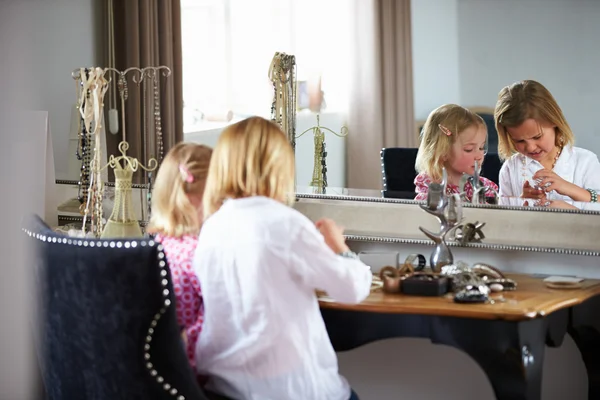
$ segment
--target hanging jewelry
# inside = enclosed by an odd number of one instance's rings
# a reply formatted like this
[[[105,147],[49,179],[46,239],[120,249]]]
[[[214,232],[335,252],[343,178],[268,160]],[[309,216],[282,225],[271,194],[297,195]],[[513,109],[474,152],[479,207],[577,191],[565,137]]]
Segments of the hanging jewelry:
[[[273,83],[274,93],[271,111],[271,119],[278,124],[287,136],[290,143],[295,152],[295,141],[296,137],[295,133],[296,125],[296,85],[296,63],[295,56],[282,53],[276,52],[272,60],[269,70],[269,77]]]
[[[78,185],[78,193],[77,198],[80,203],[80,212],[83,216],[85,208],[84,204],[87,202],[88,196],[89,177],[90,157],[90,151],[89,136],[84,122],[84,118],[80,111],[85,107],[90,95],[89,90],[86,89],[83,82],[89,78],[89,69],[83,68],[78,70],[73,71],[72,76],[76,81],[78,87],[77,102],[80,113],[79,124],[79,138],[78,151],[75,156],[81,161],[80,174]]]
[[[89,158],[87,170],[89,185],[83,186],[85,200],[82,204],[84,217],[82,227],[82,232],[85,236],[88,216],[90,219],[91,231],[97,238],[100,234],[103,226],[102,215],[103,184],[100,174],[101,146],[102,119],[104,103],[104,96],[108,87],[108,82],[104,77],[105,71],[99,68],[81,69],[79,74],[82,79],[82,96],[85,100],[80,108],[80,114],[83,120],[82,129],[85,133],[88,150],[84,157],[84,165]]]
[[[312,180],[311,180],[310,184],[318,193],[322,193],[328,185],[327,178],[327,168],[326,159],[327,155],[325,139],[325,130],[339,137],[345,137],[348,133],[348,129],[344,126],[340,129],[340,133],[337,133],[326,127],[322,127],[320,124],[320,117],[317,113],[317,125],[306,130],[297,136],[298,139],[307,132],[312,130],[314,138],[314,159]]]
[[[162,123],[160,117],[160,92],[159,88],[160,84],[160,77],[155,71],[153,75],[154,89],[154,130],[156,137],[156,151],[158,155],[158,162],[159,166],[162,163],[164,147],[163,143],[162,130]]]
[[[108,0],[108,18],[107,16],[108,24],[108,42],[107,46],[108,50],[108,67],[115,68],[115,55],[114,32],[114,4],[113,0]],[[116,135],[119,130],[119,126],[117,106],[116,90],[111,90],[109,98],[108,124],[110,132]]]

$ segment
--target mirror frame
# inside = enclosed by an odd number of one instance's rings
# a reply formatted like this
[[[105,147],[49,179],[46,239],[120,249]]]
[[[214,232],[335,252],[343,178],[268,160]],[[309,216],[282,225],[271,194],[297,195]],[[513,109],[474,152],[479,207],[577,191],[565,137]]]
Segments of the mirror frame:
[[[453,240],[447,241],[448,246],[486,249],[502,251],[523,251],[600,257],[600,212],[591,210],[562,210],[532,207],[464,204],[463,212],[464,216],[463,223],[485,222],[483,229],[485,237],[481,243],[469,243],[465,245]],[[438,222],[419,207],[423,202],[401,199],[375,198],[352,196],[309,194],[297,194],[294,208],[313,221],[326,217],[331,218],[345,228],[345,235],[348,240],[403,244],[434,245],[433,241],[429,240],[419,229],[420,226],[433,231],[439,230]]]

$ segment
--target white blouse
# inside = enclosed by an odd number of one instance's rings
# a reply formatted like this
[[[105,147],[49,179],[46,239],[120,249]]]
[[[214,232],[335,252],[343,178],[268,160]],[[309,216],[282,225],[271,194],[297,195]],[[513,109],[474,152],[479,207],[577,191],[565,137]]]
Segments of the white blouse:
[[[600,192],[600,163],[596,154],[588,150],[576,147],[566,146],[561,153],[554,167],[554,172],[567,181],[585,189],[594,189]],[[535,173],[544,167],[539,162],[519,153],[514,155],[504,163],[499,173],[499,196],[504,196],[518,197],[522,195],[524,182],[529,179],[531,185],[535,187],[535,183],[532,178]],[[570,197],[561,195],[554,191],[547,194],[547,198],[551,200],[563,200],[573,203]]]
[[[370,268],[357,259],[345,258],[335,254],[325,243],[324,238],[310,220],[297,211],[267,197],[253,197],[227,201],[203,226],[194,260],[194,269],[200,280],[205,310],[204,323],[196,348],[197,372],[210,376],[208,388],[231,398],[249,400],[349,400],[351,392],[348,382],[338,373],[337,358],[328,336],[315,293],[316,288],[323,289],[338,302],[357,303],[365,299],[370,292],[372,275]]]

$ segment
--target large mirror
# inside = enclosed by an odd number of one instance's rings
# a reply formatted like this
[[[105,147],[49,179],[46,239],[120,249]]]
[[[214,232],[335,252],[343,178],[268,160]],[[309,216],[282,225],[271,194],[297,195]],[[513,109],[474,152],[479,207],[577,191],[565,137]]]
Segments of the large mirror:
[[[318,196],[355,196],[414,200],[415,161],[421,131],[429,114],[442,104],[457,104],[481,116],[487,126],[487,147],[480,174],[498,184],[501,165],[493,113],[500,90],[522,79],[533,79],[543,84],[554,96],[573,132],[576,146],[598,154],[600,129],[593,120],[595,100],[600,98],[600,57],[596,50],[600,29],[595,22],[600,15],[600,3],[589,1],[550,1],[404,0],[389,5],[341,0],[262,0],[249,3],[242,0],[181,0],[183,107],[183,139],[214,145],[223,127],[249,115],[271,116],[272,86],[266,73],[275,50],[297,56],[297,172],[298,192]],[[53,33],[40,38],[39,49],[57,49],[51,65],[45,69],[37,108],[49,110],[57,179],[77,182],[80,164],[74,155],[77,144],[70,131],[70,116],[76,93],[69,73],[79,66],[96,65],[104,59],[103,46],[107,39],[102,17],[105,1],[85,0],[76,5],[46,7],[36,10],[38,22]],[[327,189],[312,187],[315,163],[313,126],[331,129],[326,132]],[[519,207],[524,210],[548,204],[514,194],[486,201],[501,207]],[[588,211],[598,209],[595,203],[572,201],[567,206]],[[75,36],[60,28],[66,20],[81,33]],[[385,148],[390,154],[383,164],[381,149]],[[38,51],[36,57],[46,57],[46,53]]]
[[[519,80],[533,79],[543,84],[555,98],[575,136],[575,146],[597,153],[600,148],[591,108],[600,93],[600,80],[594,75],[600,64],[594,45],[597,29],[592,21],[600,12],[600,4],[585,1],[573,4],[568,1],[487,2],[463,0],[398,1],[388,10],[379,9],[369,2],[322,1],[319,5],[288,0],[272,8],[270,0],[247,6],[234,0],[225,6],[210,3],[183,2],[184,71],[203,71],[211,93],[221,93],[217,99],[194,93],[196,106],[187,109],[188,125],[197,124],[187,132],[187,139],[214,144],[226,117],[232,120],[254,113],[269,116],[267,105],[273,94],[266,78],[266,66],[274,50],[286,51],[297,56],[299,89],[298,134],[317,124],[316,114],[320,114],[320,124],[331,129],[327,134],[327,188],[313,187],[315,164],[313,137],[310,131],[297,140],[297,172],[298,192],[319,197],[346,196],[415,199],[415,162],[422,129],[429,114],[442,104],[457,104],[480,116],[487,130],[486,151],[479,174],[498,185],[502,163],[498,148],[498,136],[494,122],[494,108],[501,89]],[[530,209],[536,207],[600,210],[597,204],[575,198],[547,195],[548,199],[532,198],[519,187],[519,193],[504,191],[477,201],[468,196],[469,203],[495,204],[499,207]],[[197,47],[199,38],[208,38],[207,29],[220,32],[223,43],[229,41],[231,52],[215,53],[208,65],[200,53],[186,56],[186,48]],[[259,29],[245,28],[245,16],[259,12],[265,20],[280,21],[284,16],[292,25],[266,24]],[[218,16],[208,25],[195,24],[209,11]],[[311,101],[320,90],[324,95],[324,105],[315,107]],[[573,168],[565,168],[557,172],[568,180],[573,178]],[[341,125],[349,128],[350,136],[342,138],[332,134],[340,131]],[[220,114],[206,111],[208,105],[222,104]],[[331,28],[317,32],[306,28],[326,24]],[[544,28],[549,21],[558,21],[550,34]],[[544,17],[532,19],[542,8]],[[209,77],[221,77],[209,83]],[[230,110],[232,104],[237,104],[237,110]],[[227,103],[226,96],[236,100]]]

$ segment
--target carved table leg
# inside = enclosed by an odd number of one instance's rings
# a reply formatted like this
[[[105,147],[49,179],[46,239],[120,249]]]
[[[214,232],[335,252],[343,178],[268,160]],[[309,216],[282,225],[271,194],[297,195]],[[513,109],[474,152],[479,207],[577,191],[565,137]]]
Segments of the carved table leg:
[[[435,323],[439,323],[441,329],[432,329],[434,343],[441,343],[453,346],[464,351],[481,366],[489,379],[498,400],[541,400],[541,386],[546,334],[546,321],[541,319],[519,322],[471,320],[466,319],[462,320],[458,319],[445,320],[441,319]]]
[[[572,308],[571,315],[571,323],[568,331],[574,340],[580,352],[588,374],[588,399],[600,399],[600,331],[599,327],[600,323],[600,299],[594,298]]]

